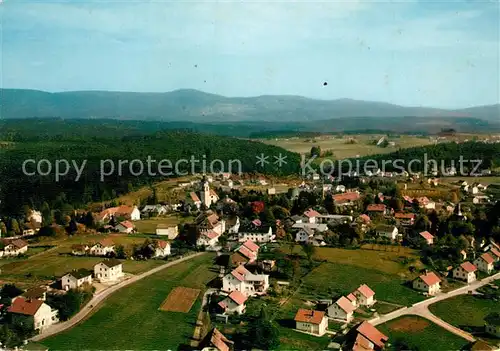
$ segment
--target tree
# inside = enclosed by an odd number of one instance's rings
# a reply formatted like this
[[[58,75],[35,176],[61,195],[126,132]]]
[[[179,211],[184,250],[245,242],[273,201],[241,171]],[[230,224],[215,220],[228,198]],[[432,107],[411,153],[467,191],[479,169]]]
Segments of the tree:
[[[13,284],[5,284],[0,291],[0,295],[3,297],[12,298],[16,297],[22,294],[23,292],[24,291]]]
[[[0,222],[0,234],[6,234],[7,232],[7,228],[4,222]]]
[[[124,246],[122,245],[118,245],[115,250],[116,258],[121,259],[126,259],[127,257]]]
[[[16,235],[21,233],[20,227],[18,222],[17,219],[13,218],[11,218],[9,224],[9,230],[15,233]]]
[[[257,215],[261,213],[264,210],[265,206],[263,201],[255,201],[251,203],[252,212]]]
[[[42,205],[41,209],[42,217],[42,224],[44,225],[48,225],[52,224],[54,219],[52,213],[52,212],[47,202],[44,202]]]
[[[74,218],[70,220],[68,227],[68,233],[73,234],[75,234],[78,230],[78,228],[76,220]]]
[[[309,261],[312,261],[312,258],[316,250],[316,248],[314,245],[310,244],[306,244],[302,246],[302,250],[303,250],[306,256]]]
[[[263,350],[273,350],[278,348],[280,344],[279,334],[279,330],[275,324],[271,321],[267,313],[265,306],[262,306],[259,317],[250,323],[248,330],[248,335],[247,340],[251,340],[251,347]]]
[[[91,211],[87,212],[84,219],[84,223],[87,228],[95,228],[95,220],[93,215]]]
[[[310,157],[320,157],[321,155],[321,150],[320,146],[313,146],[310,151]]]

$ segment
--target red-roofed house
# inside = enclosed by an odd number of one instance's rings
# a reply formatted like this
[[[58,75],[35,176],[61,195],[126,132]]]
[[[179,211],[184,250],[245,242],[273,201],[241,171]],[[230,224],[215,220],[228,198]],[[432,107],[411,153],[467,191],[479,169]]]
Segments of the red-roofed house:
[[[416,217],[414,213],[405,213],[399,212],[395,214],[395,219],[397,224],[399,225],[406,226],[410,226],[414,225],[415,217]]]
[[[323,311],[319,311],[303,309],[299,309],[296,314],[294,319],[296,323],[296,329],[302,331],[315,335],[322,336],[325,334],[328,324],[328,319]]]
[[[327,312],[328,316],[332,318],[341,320],[349,322],[353,319],[353,313],[356,308],[352,304],[346,297],[343,296],[334,303],[328,307]]]
[[[440,284],[441,280],[434,272],[430,272],[420,276],[413,281],[413,287],[414,289],[423,291],[429,294],[429,295],[433,295],[440,291]]]
[[[494,247],[492,247],[488,253],[489,253],[491,257],[496,261],[494,262],[499,262],[500,260],[500,250]]]
[[[128,221],[124,221],[115,226],[115,230],[116,230],[121,233],[124,233],[129,234],[133,232],[135,228],[134,224],[132,222]]]
[[[382,204],[370,204],[369,206],[368,204],[366,211],[367,211],[369,215],[379,214],[384,215],[387,213],[387,209],[386,205]]]
[[[265,293],[269,287],[269,275],[261,274],[254,274],[249,271],[242,265],[240,265],[232,271],[223,277],[223,285],[222,290],[226,292],[238,291],[247,296],[253,296],[253,295]]]
[[[425,240],[428,245],[432,245],[433,243],[434,236],[427,231],[424,231],[419,233],[420,237],[421,237]]]
[[[15,239],[11,240],[7,239],[0,239],[0,240],[3,244],[4,245],[3,250],[4,251],[0,250],[0,257],[5,256],[17,256],[26,253],[28,249],[28,244],[26,241],[19,239]]]
[[[468,262],[464,262],[459,266],[454,269],[452,273],[453,278],[466,281],[468,283],[470,283],[476,280],[476,275],[477,267],[472,264],[473,263],[466,261]]]
[[[317,219],[317,217],[321,216],[321,214],[311,208],[304,212],[304,216],[308,218],[310,224],[311,223],[316,223]]]
[[[495,261],[492,256],[488,253],[484,253],[479,257],[474,260],[474,264],[478,269],[478,270],[486,273],[489,274],[493,271],[494,267],[494,263]]]
[[[239,291],[232,291],[226,298],[219,302],[219,306],[223,309],[225,314],[235,314],[233,313],[242,314],[246,311],[246,307],[245,303],[248,298]]]
[[[155,251],[154,256],[155,257],[165,257],[171,254],[171,247],[169,242],[162,240],[156,240],[156,245],[153,245],[154,251]]]
[[[140,220],[141,216],[140,211],[136,206],[130,206],[122,205],[117,207],[108,208],[100,212],[97,216],[97,220],[102,223],[108,221],[113,217],[123,217],[129,220],[135,221],[136,220]]]
[[[354,294],[352,293],[349,294],[345,297],[350,301],[353,306],[353,307],[357,307],[358,303],[357,304],[357,300]]]
[[[30,299],[22,297],[17,297],[12,300],[11,306],[10,306],[7,311],[12,314],[13,319],[21,320],[32,324],[33,328],[36,330],[41,330],[53,324],[58,322],[58,311],[53,309],[41,300],[37,299]]]
[[[358,305],[363,306],[370,306],[374,304],[375,302],[374,295],[375,297],[375,292],[367,286],[368,285],[362,284],[355,292],[354,290],[353,294],[356,298],[357,302]]]
[[[333,195],[333,199],[334,199],[336,205],[343,206],[348,206],[353,205],[356,201],[360,200],[360,194],[356,192],[345,192],[347,193]]]
[[[243,247],[244,246],[250,250],[256,253],[258,253],[260,247],[252,241],[251,240],[247,240],[247,241],[243,243]]]
[[[368,322],[364,321],[355,330],[357,334],[356,337],[353,349],[353,351],[370,350],[376,350],[376,351],[384,349],[385,345],[389,338],[381,332]]]
[[[199,349],[202,351],[232,351],[234,348],[234,342],[226,338],[218,329],[214,328],[201,342],[199,345]]]

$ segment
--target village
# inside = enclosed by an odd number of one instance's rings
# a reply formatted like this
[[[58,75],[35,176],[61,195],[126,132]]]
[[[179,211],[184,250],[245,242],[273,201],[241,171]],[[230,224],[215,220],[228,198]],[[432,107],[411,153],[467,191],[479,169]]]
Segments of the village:
[[[450,335],[478,350],[487,345],[491,351],[498,348],[500,333],[498,304],[500,281],[500,246],[493,236],[479,236],[480,222],[471,220],[481,211],[484,219],[496,208],[487,193],[488,185],[475,181],[375,173],[340,183],[312,175],[307,180],[295,180],[277,191],[274,182],[261,176],[249,181],[227,173],[199,177],[176,185],[186,195],[177,202],[148,204],[120,204],[92,213],[93,229],[85,228],[87,212],[76,225],[77,230],[65,239],[39,238],[45,224],[42,212],[32,209],[28,211],[21,234],[13,238],[2,235],[1,272],[2,319],[15,328],[23,328],[22,345],[45,345],[43,340],[57,340],[58,334],[74,326],[111,293],[168,266],[198,255],[210,255],[210,281],[196,287],[176,286],[161,305],[160,311],[187,313],[197,306],[197,325],[190,344],[193,349],[275,348],[283,338],[287,346],[352,350],[379,350],[396,345],[415,346],[395,331],[405,327],[421,324],[443,329]],[[492,307],[481,315],[480,326],[465,328],[434,311],[434,307],[457,298],[482,299]],[[37,268],[22,276],[24,262],[49,262],[57,256],[61,260],[52,279],[36,277]],[[281,338],[263,337],[251,327],[257,323],[277,329]],[[140,228],[147,222],[147,233]],[[55,232],[62,230],[52,223]]]

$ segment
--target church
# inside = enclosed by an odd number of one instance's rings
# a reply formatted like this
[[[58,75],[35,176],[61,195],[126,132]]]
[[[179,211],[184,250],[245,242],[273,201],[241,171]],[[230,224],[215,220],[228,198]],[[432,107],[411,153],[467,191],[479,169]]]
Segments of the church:
[[[208,209],[212,204],[214,204],[220,199],[216,193],[213,189],[210,189],[209,183],[205,176],[203,177],[200,183],[201,190],[198,192],[191,192],[188,197],[187,202],[195,205],[199,210],[201,207],[201,205],[205,205]]]

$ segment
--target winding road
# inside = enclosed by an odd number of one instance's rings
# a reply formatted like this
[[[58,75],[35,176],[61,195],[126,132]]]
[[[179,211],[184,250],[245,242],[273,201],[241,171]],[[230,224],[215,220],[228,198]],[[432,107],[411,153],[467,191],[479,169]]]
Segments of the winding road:
[[[496,273],[496,274],[474,282],[462,287],[446,293],[441,293],[436,296],[415,304],[410,307],[405,307],[390,313],[372,319],[368,322],[375,326],[406,315],[415,315],[420,316],[429,320],[449,331],[471,342],[475,341],[475,339],[471,334],[460,329],[442,320],[430,312],[429,307],[431,304],[460,295],[466,294],[470,291],[473,291],[500,278],[500,273]]]
[[[75,326],[82,321],[92,313],[96,311],[101,307],[101,303],[108,297],[120,289],[167,268],[201,255],[205,254],[205,252],[201,252],[192,254],[170,262],[152,269],[148,271],[132,277],[108,288],[94,295],[94,297],[89,301],[87,305],[80,310],[77,314],[67,321],[52,325],[39,334],[30,339],[33,341],[39,341],[62,332]]]

